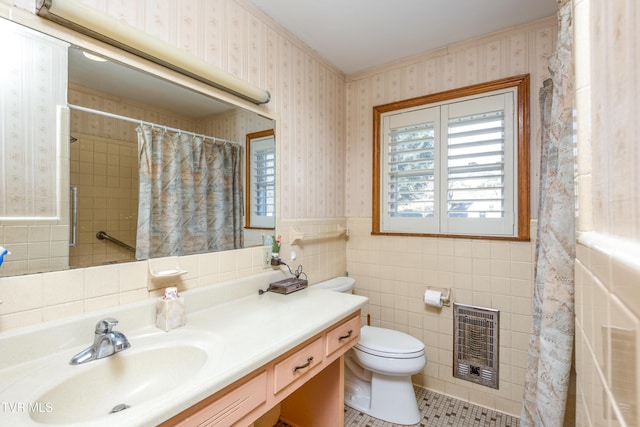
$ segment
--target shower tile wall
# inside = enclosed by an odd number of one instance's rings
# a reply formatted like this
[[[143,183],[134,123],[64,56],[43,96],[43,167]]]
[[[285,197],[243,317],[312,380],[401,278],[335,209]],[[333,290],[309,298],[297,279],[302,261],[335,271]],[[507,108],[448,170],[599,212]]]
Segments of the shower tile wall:
[[[2,265],[1,277],[8,277],[26,272],[35,273],[44,270],[48,271],[59,270],[68,268],[69,234],[68,216],[64,215],[63,224],[50,224],[52,221],[28,221],[16,222],[10,225],[0,225],[0,241],[12,247],[11,257],[6,257]],[[68,206],[65,201],[64,206]]]
[[[77,140],[71,145],[70,179],[71,185],[77,187],[77,245],[69,249],[69,264],[74,267],[80,267],[135,260],[135,254],[109,241],[97,239],[96,234],[100,230],[135,248],[136,239],[138,196],[137,143],[97,137],[76,132],[72,134]]]
[[[575,86],[578,166],[577,172],[578,194],[578,244],[576,260],[576,340],[577,399],[576,421],[578,426],[640,426],[640,192],[640,175],[637,171],[640,160],[640,83],[637,66],[640,55],[640,8],[637,0],[574,0],[576,82]]]

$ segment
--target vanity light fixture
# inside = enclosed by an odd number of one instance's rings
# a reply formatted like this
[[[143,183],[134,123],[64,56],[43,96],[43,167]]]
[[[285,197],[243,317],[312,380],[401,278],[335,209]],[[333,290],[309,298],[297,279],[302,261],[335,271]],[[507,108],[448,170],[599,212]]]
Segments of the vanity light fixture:
[[[270,93],[238,78],[231,74],[190,54],[125,23],[97,11],[75,0],[38,0],[36,5],[37,15],[79,32],[134,54],[210,85],[256,104],[268,103],[270,99]]]

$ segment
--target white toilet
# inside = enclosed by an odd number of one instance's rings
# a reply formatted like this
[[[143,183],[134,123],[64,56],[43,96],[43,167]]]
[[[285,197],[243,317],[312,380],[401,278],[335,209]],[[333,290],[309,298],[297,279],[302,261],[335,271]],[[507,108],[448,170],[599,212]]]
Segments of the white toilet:
[[[421,371],[427,362],[423,344],[420,340],[399,331],[363,325],[359,342],[345,354],[345,404],[368,415],[393,423],[407,425],[420,423],[421,417],[410,376]],[[339,277],[312,286],[342,292],[351,293],[356,280],[348,277]]]

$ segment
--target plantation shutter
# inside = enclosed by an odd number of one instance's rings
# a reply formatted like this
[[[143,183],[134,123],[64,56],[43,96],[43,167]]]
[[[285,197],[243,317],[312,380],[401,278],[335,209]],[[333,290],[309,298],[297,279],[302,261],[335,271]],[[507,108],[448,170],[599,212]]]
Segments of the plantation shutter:
[[[385,186],[381,209],[384,214],[383,225],[390,229],[412,232],[436,232],[438,212],[437,206],[438,180],[437,175],[439,170],[437,140],[439,133],[439,108],[428,108],[393,116],[385,117],[383,133],[387,137],[385,148],[386,167],[382,181]]]
[[[493,112],[449,119],[448,124],[448,207],[447,212],[449,217],[481,217],[502,218],[504,214],[504,111]]]
[[[393,234],[462,237],[514,240],[529,239],[529,148],[528,75],[515,77],[390,103],[373,107],[374,131],[373,219],[372,234],[389,235]]]
[[[250,189],[251,189],[250,210],[251,226],[255,227],[270,228],[275,227],[275,146],[273,136],[262,139],[252,142],[251,147],[251,164],[253,168],[250,175],[251,182]]]
[[[389,215],[394,216],[433,216],[435,203],[434,198],[434,172],[435,168],[434,151],[434,123],[430,122],[394,129],[390,132],[389,153],[390,158],[389,163]]]
[[[446,166],[443,193],[446,197],[441,206],[442,218],[442,228],[453,234],[461,233],[470,234],[513,234],[514,196],[513,178],[516,160],[513,156],[513,118],[513,93],[506,93],[451,104],[443,107],[443,126],[447,127],[446,138],[446,153],[443,153],[442,161]]]

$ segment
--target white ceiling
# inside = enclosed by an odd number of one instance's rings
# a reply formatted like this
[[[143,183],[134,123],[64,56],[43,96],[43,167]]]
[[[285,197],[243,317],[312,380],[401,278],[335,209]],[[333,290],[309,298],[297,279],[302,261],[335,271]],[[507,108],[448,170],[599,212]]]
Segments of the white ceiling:
[[[557,0],[250,0],[257,6],[319,54],[347,75],[468,39],[553,15],[557,12]]]

